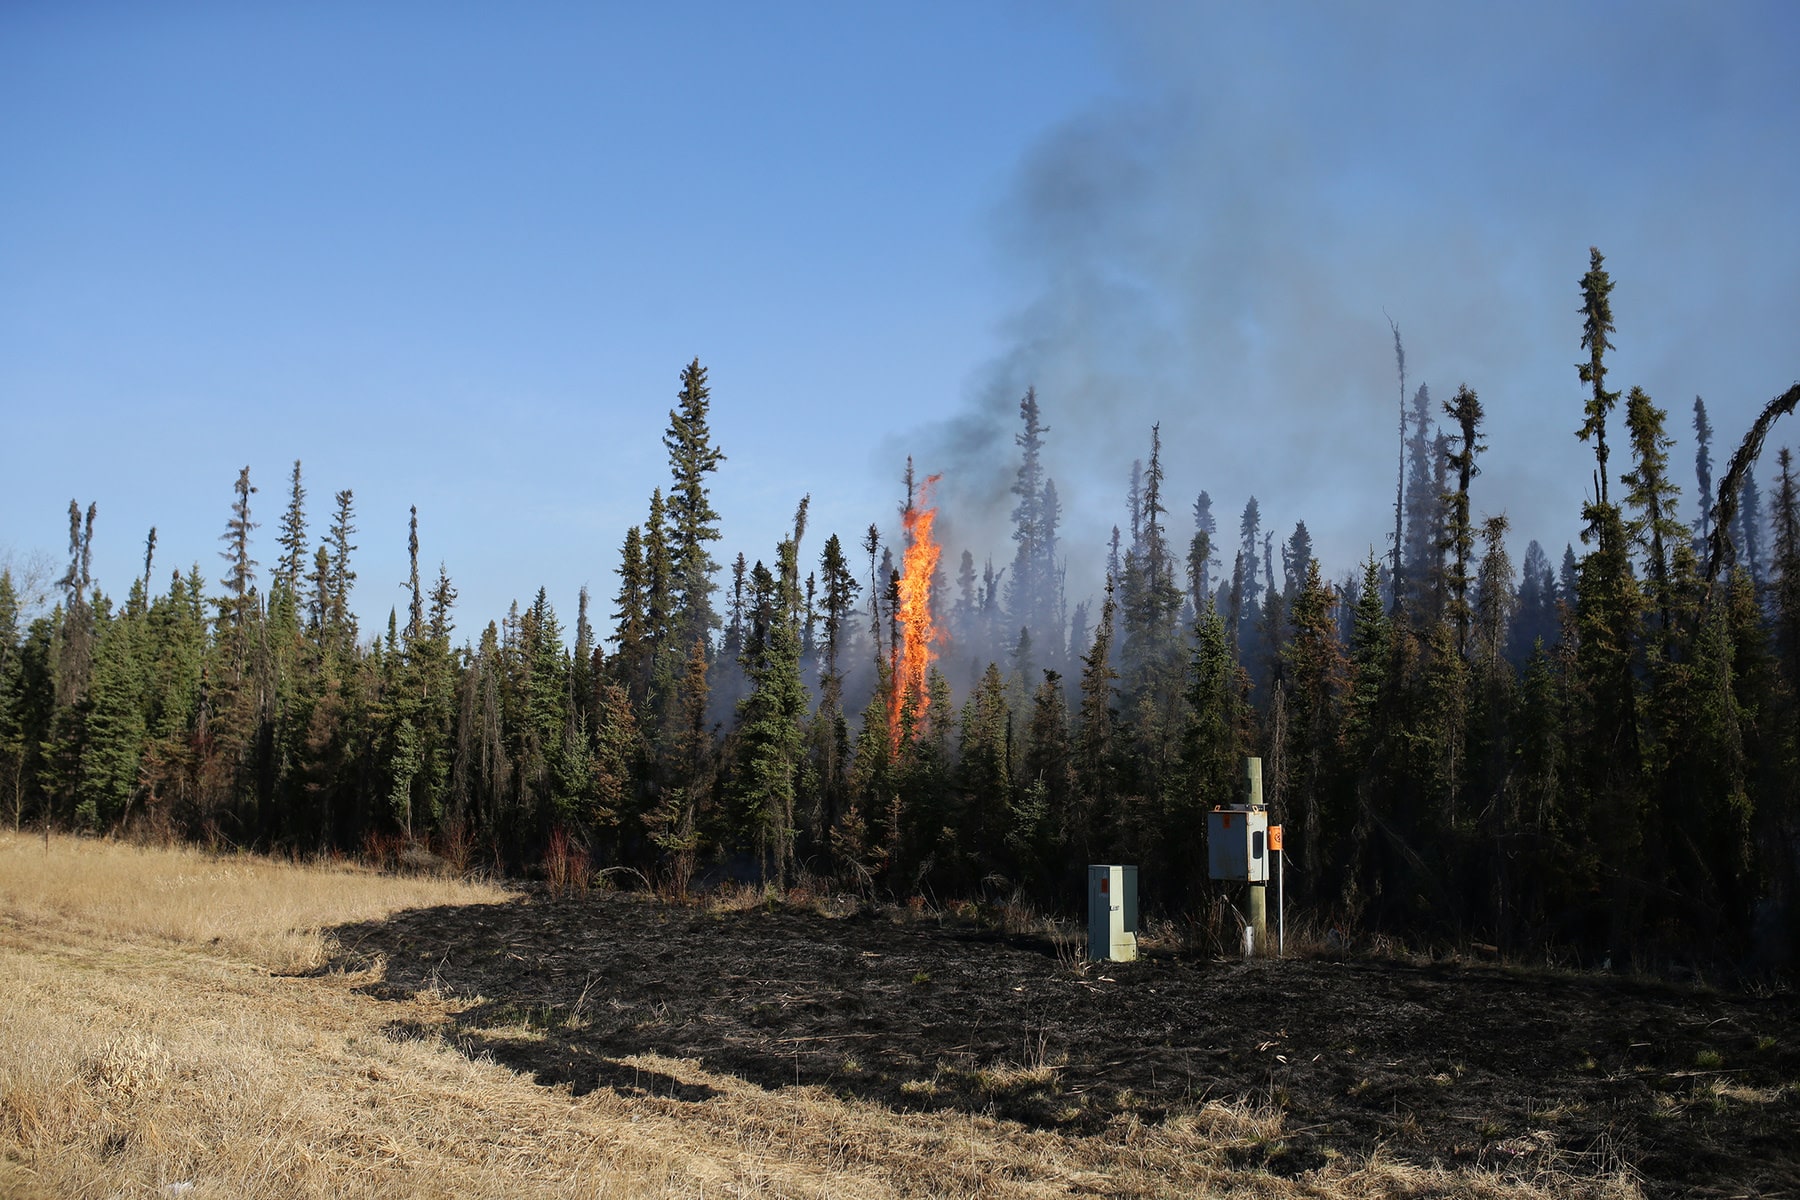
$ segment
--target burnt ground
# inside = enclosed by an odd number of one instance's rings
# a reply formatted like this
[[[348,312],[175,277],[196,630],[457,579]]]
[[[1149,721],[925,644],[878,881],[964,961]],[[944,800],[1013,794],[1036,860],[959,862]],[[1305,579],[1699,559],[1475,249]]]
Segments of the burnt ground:
[[[1132,964],[1083,965],[1055,941],[866,910],[835,916],[809,910],[708,911],[615,892],[572,900],[532,896],[502,905],[419,910],[338,930],[338,969],[387,963],[371,994],[395,1000],[432,988],[480,1001],[456,1015],[453,1028],[394,1027],[394,1036],[438,1036],[580,1094],[599,1088],[703,1101],[710,1090],[620,1063],[637,1053],[689,1058],[771,1089],[803,1083],[902,1110],[953,1107],[1079,1135],[1100,1133],[1123,1112],[1157,1123],[1218,1100],[1284,1109],[1282,1134],[1232,1151],[1241,1165],[1290,1174],[1377,1149],[1409,1161],[1600,1174],[1628,1165],[1649,1195],[1800,1196],[1800,1002],[1792,992],[1731,993],[1606,976],[1347,957],[1247,963],[1171,954]],[[543,1034],[528,1039],[500,1033],[524,1024]]]

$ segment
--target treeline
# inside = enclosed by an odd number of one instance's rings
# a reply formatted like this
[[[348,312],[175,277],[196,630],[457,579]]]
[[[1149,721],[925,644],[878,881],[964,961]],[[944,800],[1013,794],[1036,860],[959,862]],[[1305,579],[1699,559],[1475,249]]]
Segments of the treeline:
[[[570,631],[544,592],[456,644],[455,589],[445,568],[422,581],[415,509],[407,606],[372,634],[353,615],[355,496],[337,492],[324,536],[314,541],[300,463],[294,465],[268,571],[259,571],[249,469],[238,476],[217,581],[195,567],[157,582],[152,529],[141,575],[117,601],[89,576],[96,510],[70,504],[70,559],[56,607],[25,622],[11,576],[0,572],[0,812],[11,821],[101,831],[138,827],[206,841],[308,852],[413,845],[511,870],[530,870],[553,841],[681,892],[706,871],[788,884],[805,874],[876,894],[962,897],[1020,892],[1062,910],[1077,904],[1086,862],[1139,862],[1150,901],[1178,911],[1207,897],[1203,812],[1236,797],[1243,755],[1262,755],[1267,799],[1288,830],[1289,894],[1323,922],[1617,957],[1700,952],[1786,964],[1800,928],[1800,506],[1786,449],[1767,516],[1750,472],[1770,425],[1800,400],[1800,387],[1772,400],[1715,485],[1705,404],[1695,400],[1697,521],[1681,521],[1665,414],[1641,389],[1608,390],[1612,284],[1597,251],[1582,279],[1581,378],[1591,393],[1577,434],[1595,448],[1594,494],[1558,567],[1535,541],[1514,570],[1504,516],[1474,517],[1484,412],[1468,386],[1441,405],[1408,384],[1398,328],[1399,463],[1390,551],[1335,583],[1324,576],[1303,522],[1279,542],[1250,497],[1233,540],[1221,537],[1207,492],[1184,508],[1185,548],[1172,532],[1158,429],[1129,475],[1102,592],[1071,606],[1059,548],[1060,502],[1041,460],[1048,428],[1032,392],[1019,403],[1011,559],[931,571],[936,660],[917,689],[895,684],[919,665],[901,626],[914,534],[807,546],[807,501],[767,561],[718,563],[719,520],[707,484],[725,457],[711,439],[706,370],[689,363],[664,438],[672,477],[621,543],[605,643],[596,638],[584,590]],[[1626,471],[1616,473],[1610,441],[1622,399]],[[927,501],[907,465],[907,531]]]

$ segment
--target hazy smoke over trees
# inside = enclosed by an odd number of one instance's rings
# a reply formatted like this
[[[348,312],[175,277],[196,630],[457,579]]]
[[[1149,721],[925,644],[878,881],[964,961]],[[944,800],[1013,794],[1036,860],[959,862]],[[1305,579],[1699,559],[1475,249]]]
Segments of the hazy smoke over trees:
[[[1378,512],[1391,511],[1394,367],[1392,318],[1405,328],[1409,387],[1429,381],[1445,397],[1463,380],[1480,383],[1492,446],[1474,519],[1506,510],[1515,537],[1568,541],[1587,486],[1577,448],[1533,419],[1547,396],[1575,397],[1558,324],[1574,299],[1564,264],[1603,230],[1609,248],[1650,274],[1631,306],[1637,328],[1670,330],[1626,351],[1620,365],[1654,394],[1698,391],[1681,349],[1757,336],[1774,345],[1800,316],[1800,298],[1775,312],[1742,313],[1719,282],[1708,296],[1653,294],[1662,232],[1678,223],[1725,262],[1756,256],[1745,237],[1695,210],[1686,179],[1663,179],[1667,164],[1599,137],[1580,140],[1586,170],[1608,177],[1614,194],[1647,185],[1623,206],[1571,189],[1524,193],[1510,163],[1568,117],[1520,79],[1586,76],[1603,123],[1636,102],[1657,111],[1665,102],[1620,62],[1595,65],[1581,47],[1629,36],[1674,71],[1732,38],[1731,21],[1673,8],[1628,35],[1597,12],[1418,10],[1378,15],[1321,8],[1289,23],[1213,8],[1122,10],[1131,35],[1119,57],[1135,88],[1051,131],[1028,156],[993,220],[998,260],[1020,299],[997,333],[1004,348],[971,383],[963,415],[899,444],[943,474],[949,536],[976,545],[1003,545],[1011,499],[993,465],[1008,460],[1017,403],[1030,387],[1053,419],[1042,462],[1059,489],[1072,600],[1096,600],[1121,464],[1142,456],[1143,430],[1161,423],[1170,496],[1209,495],[1233,511],[1252,493],[1264,496],[1274,528],[1305,518],[1330,574],[1342,577],[1367,555],[1391,552]],[[1473,38],[1499,48],[1443,93],[1416,64]],[[1736,379],[1727,428],[1743,427],[1779,379]],[[1284,47],[1299,37],[1335,47],[1303,75]],[[1375,178],[1404,181],[1376,210],[1363,204]],[[1559,133],[1539,153],[1561,154],[1566,138]],[[1255,73],[1229,68],[1246,59],[1267,65]],[[1728,332],[1726,311],[1750,322]]]

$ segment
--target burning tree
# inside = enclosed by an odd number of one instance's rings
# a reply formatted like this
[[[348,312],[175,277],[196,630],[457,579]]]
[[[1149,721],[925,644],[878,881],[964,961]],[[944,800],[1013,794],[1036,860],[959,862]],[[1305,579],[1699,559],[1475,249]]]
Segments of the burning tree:
[[[897,637],[890,649],[888,724],[890,752],[897,756],[903,738],[911,734],[930,707],[929,673],[936,654],[934,646],[945,639],[933,621],[931,609],[932,580],[942,551],[932,532],[937,510],[929,501],[930,491],[942,475],[932,475],[914,487],[911,459],[907,470],[908,500],[902,515],[905,534],[903,565],[898,582]]]

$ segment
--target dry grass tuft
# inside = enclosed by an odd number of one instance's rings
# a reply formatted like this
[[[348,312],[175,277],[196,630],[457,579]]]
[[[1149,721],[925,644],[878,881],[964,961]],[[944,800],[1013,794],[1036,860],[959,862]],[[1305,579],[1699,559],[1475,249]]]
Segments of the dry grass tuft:
[[[759,908],[773,908],[777,903],[777,894],[772,885],[768,886],[741,882],[725,882],[705,892],[700,902],[705,911],[712,913],[736,913],[749,911]]]
[[[995,1097],[1011,1096],[1054,1089],[1059,1081],[1061,1073],[1056,1066],[1046,1064],[1033,1066],[1010,1064],[998,1064],[976,1072],[974,1078],[976,1089],[980,1094]]]
[[[1174,1117],[1169,1123],[1171,1129],[1196,1136],[1210,1143],[1228,1145],[1260,1145],[1272,1142],[1280,1136],[1285,1125],[1286,1114],[1277,1106],[1244,1098],[1229,1103],[1210,1099],[1196,1111]]]
[[[108,1041],[98,1052],[82,1060],[81,1076],[99,1091],[117,1098],[123,1104],[157,1093],[172,1073],[173,1059],[159,1039],[137,1031],[130,1031]]]

